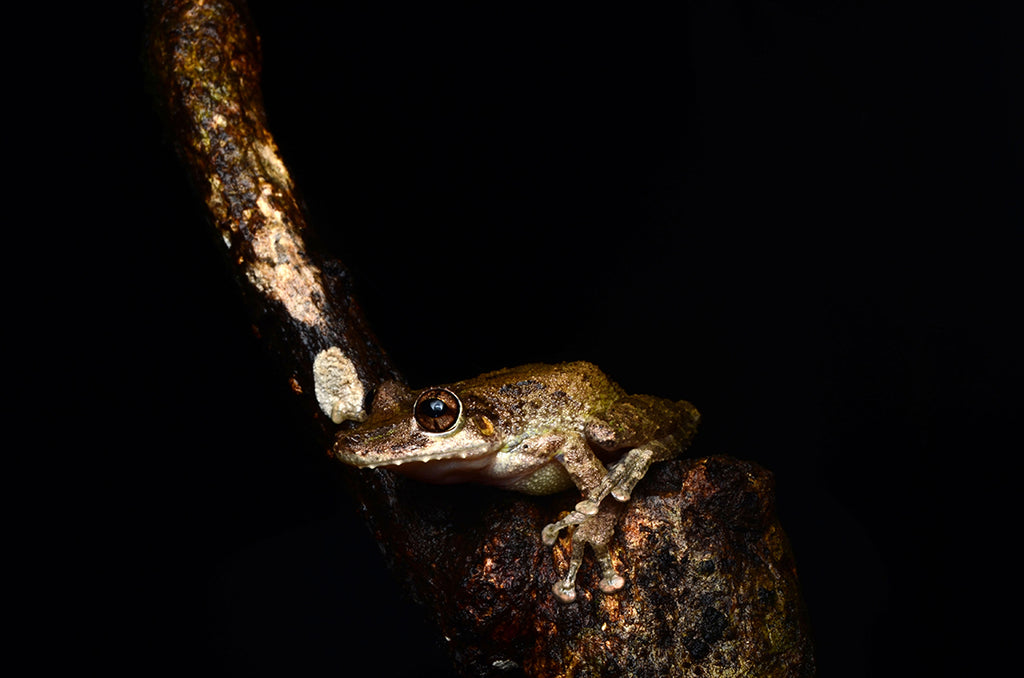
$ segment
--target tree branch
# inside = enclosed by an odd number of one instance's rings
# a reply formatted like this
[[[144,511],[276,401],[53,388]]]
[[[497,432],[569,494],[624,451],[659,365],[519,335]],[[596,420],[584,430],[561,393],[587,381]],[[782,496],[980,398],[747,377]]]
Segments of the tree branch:
[[[448,640],[457,669],[465,675],[598,676],[812,676],[814,661],[791,552],[774,512],[772,476],[755,465],[724,457],[672,461],[654,467],[624,509],[612,554],[627,586],[612,596],[598,591],[598,570],[588,556],[578,580],[579,597],[573,604],[558,603],[549,588],[566,566],[570,540],[563,538],[552,551],[541,543],[540,530],[579,499],[569,494],[537,498],[472,486],[429,487],[379,470],[346,471],[345,478],[394,571],[414,597],[429,607]],[[188,170],[244,293],[255,323],[324,440],[364,418],[369,395],[384,378],[399,378],[352,297],[344,266],[323,256],[308,230],[288,172],[267,129],[259,85],[259,42],[242,1],[161,0],[150,4],[148,55],[154,88],[178,152]]]
[[[154,87],[179,154],[190,173],[192,183],[204,201],[211,222],[221,240],[254,317],[258,332],[268,340],[293,390],[303,398],[316,421],[328,433],[341,421],[357,421],[365,417],[364,403],[370,390],[385,377],[398,378],[350,293],[347,272],[341,262],[324,259],[308,229],[288,171],[267,128],[260,87],[259,42],[243,2],[154,2],[151,6],[148,47]]]

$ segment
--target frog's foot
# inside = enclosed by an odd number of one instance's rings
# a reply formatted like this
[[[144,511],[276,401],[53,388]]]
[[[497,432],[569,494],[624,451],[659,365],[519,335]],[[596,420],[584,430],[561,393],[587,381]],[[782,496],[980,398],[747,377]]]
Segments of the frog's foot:
[[[561,602],[568,603],[573,602],[576,598],[575,582],[577,573],[582,561],[583,545],[574,543],[570,565],[566,575],[552,586],[553,593]],[[618,574],[607,547],[600,548],[594,547],[595,554],[602,568],[602,578],[599,584],[600,589],[607,594],[613,593],[621,589],[625,582],[624,578]]]
[[[553,585],[553,590],[557,598],[564,603],[572,602],[576,597],[575,585],[577,573],[581,565],[586,546],[590,545],[602,570],[602,576],[599,585],[604,593],[613,593],[624,587],[625,579],[618,574],[611,556],[608,545],[614,533],[614,529],[622,510],[622,504],[610,504],[594,515],[586,515],[575,510],[563,519],[545,527],[542,533],[545,544],[552,545],[563,527],[576,526],[572,537],[570,562],[565,576]]]
[[[573,549],[568,570],[565,576],[560,580],[555,582],[552,588],[555,595],[561,602],[566,603],[573,602],[576,598],[575,582],[577,573],[582,561],[583,548],[577,548],[574,542]]]
[[[624,578],[618,574],[610,554],[609,548],[605,545],[600,545],[591,543],[595,555],[602,569],[602,578],[599,584],[601,590],[605,593],[614,593],[623,587],[625,582]]]
[[[654,457],[654,450],[647,448],[637,448],[632,450],[612,468],[609,474],[612,485],[610,492],[614,499],[624,503],[629,500],[632,492],[636,485],[646,474],[650,467]]]

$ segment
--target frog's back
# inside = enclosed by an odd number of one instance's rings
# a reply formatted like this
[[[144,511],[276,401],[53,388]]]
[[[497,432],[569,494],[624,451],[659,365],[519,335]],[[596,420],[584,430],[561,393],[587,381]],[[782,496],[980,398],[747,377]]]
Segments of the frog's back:
[[[476,378],[453,385],[453,389],[465,394],[464,398],[488,403],[497,410],[509,410],[495,413],[521,420],[548,417],[560,419],[582,417],[589,413],[606,407],[624,394],[619,386],[610,380],[597,366],[585,361],[552,364],[534,363],[483,374]]]
[[[533,363],[510,368],[506,368],[483,374],[476,378],[463,382],[457,385],[476,386],[491,389],[499,389],[506,393],[516,389],[528,388],[532,385],[535,390],[544,387],[580,396],[587,394],[612,392],[619,396],[623,391],[594,364],[586,361],[575,361],[555,364]]]

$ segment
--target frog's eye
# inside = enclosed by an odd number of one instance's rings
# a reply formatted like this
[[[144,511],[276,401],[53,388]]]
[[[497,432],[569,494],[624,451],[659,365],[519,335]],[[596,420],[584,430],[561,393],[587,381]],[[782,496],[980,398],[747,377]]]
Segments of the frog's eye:
[[[417,399],[414,406],[414,417],[417,424],[422,430],[428,433],[446,433],[455,429],[459,422],[462,410],[462,405],[458,398],[452,391],[442,388],[431,388],[423,392]]]

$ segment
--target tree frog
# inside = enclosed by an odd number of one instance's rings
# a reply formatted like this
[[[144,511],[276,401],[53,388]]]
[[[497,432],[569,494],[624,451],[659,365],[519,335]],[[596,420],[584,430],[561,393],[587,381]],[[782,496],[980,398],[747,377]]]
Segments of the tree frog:
[[[653,462],[673,458],[687,447],[695,433],[700,414],[690,403],[642,395],[629,395],[594,365],[584,361],[551,365],[533,364],[487,373],[470,380],[413,391],[396,382],[384,382],[376,391],[368,419],[352,431],[338,434],[332,452],[341,462],[362,468],[387,467],[417,479],[434,483],[478,482],[530,494],[550,494],[575,486],[583,497],[571,513],[542,529],[543,543],[553,546],[561,529],[574,527],[568,572],[552,587],[557,598],[568,603],[576,598],[575,579],[588,543],[603,571],[600,588],[610,594],[625,585],[608,552],[619,510],[614,502],[603,502],[608,495],[624,503]]]

